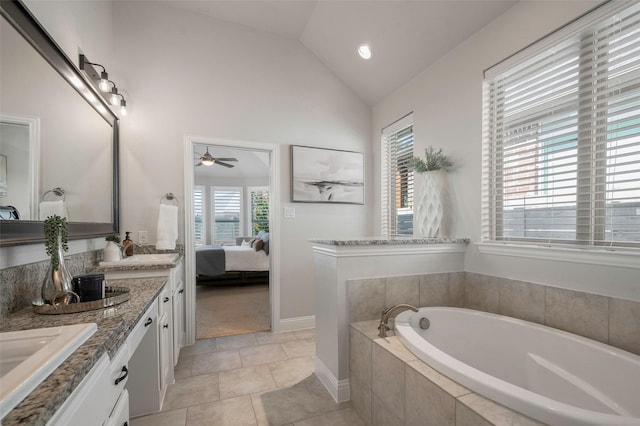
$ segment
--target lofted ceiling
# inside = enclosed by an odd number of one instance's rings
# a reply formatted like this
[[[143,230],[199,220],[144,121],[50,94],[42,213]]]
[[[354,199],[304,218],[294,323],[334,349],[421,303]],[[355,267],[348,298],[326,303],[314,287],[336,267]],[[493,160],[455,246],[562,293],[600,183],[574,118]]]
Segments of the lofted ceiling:
[[[369,105],[374,105],[390,94],[513,5],[516,0],[266,0],[161,0],[167,5],[282,36],[301,43]],[[357,55],[357,48],[362,43],[369,43],[373,54],[371,60],[364,60]]]

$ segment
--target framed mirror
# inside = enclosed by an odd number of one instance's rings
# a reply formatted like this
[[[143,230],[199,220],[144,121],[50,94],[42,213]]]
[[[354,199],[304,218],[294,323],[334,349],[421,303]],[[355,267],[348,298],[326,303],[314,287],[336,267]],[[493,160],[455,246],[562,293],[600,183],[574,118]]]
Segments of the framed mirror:
[[[118,119],[100,93],[64,53],[25,6],[19,1],[1,1],[0,9],[0,164],[0,246],[33,243],[44,241],[42,220],[51,214],[66,215],[69,225],[69,239],[82,239],[102,236],[119,232],[119,206]]]

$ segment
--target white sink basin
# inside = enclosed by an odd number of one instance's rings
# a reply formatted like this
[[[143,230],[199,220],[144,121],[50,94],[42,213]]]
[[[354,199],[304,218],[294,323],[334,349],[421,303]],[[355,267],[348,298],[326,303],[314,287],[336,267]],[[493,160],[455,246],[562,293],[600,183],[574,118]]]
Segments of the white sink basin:
[[[99,266],[114,266],[137,265],[153,265],[170,263],[175,261],[179,257],[179,253],[159,253],[155,254],[138,254],[130,256],[118,261],[103,261],[99,262]]]
[[[0,419],[4,416],[32,391],[97,330],[97,325],[93,323],[82,324],[0,333]]]

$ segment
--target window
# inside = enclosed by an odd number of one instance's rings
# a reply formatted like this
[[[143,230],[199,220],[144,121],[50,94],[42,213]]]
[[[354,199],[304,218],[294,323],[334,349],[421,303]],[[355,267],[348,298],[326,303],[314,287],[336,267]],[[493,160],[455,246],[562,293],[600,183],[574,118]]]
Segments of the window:
[[[197,246],[206,244],[206,239],[205,202],[204,198],[205,192],[205,187],[201,185],[195,185],[193,193],[193,209],[195,217],[194,224],[194,237],[195,245]]]
[[[640,4],[611,2],[486,72],[484,84],[483,209],[483,238],[489,241],[538,241],[586,246],[640,246]]]
[[[241,236],[241,231],[242,227],[241,220],[241,211],[242,187],[212,187],[212,207],[214,228],[212,238],[215,244],[229,244],[234,245],[236,237]]]
[[[263,230],[267,232],[269,231],[269,191],[268,187],[248,187],[247,190],[249,199],[247,205],[250,206],[249,217],[250,230],[249,235],[252,236],[256,236],[259,232]]]
[[[382,209],[381,216],[381,231],[384,236],[413,235],[413,172],[409,167],[413,152],[413,116],[411,114],[382,130],[382,184],[381,205]]]

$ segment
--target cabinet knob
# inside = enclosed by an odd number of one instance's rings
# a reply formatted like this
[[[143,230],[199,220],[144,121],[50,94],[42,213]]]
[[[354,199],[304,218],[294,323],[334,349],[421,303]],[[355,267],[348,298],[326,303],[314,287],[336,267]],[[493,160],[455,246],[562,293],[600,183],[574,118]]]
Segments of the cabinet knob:
[[[117,385],[125,379],[128,375],[128,368],[125,366],[123,366],[121,371],[123,374],[115,380],[115,385]]]
[[[180,289],[182,290],[179,290],[179,294],[180,294],[184,293],[184,289]]]
[[[165,297],[163,300],[164,303],[168,302],[170,300],[169,297]]]
[[[145,327],[150,326],[148,325],[152,324],[153,321],[151,317],[149,317],[144,324]]]
[[[167,329],[169,326],[169,324],[165,324],[164,323],[163,328]]]

